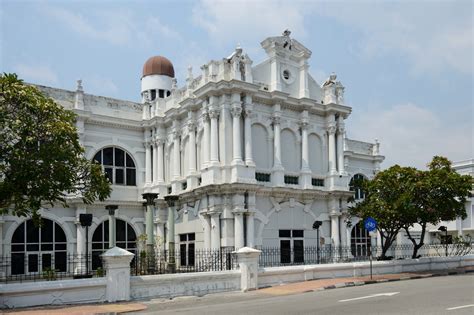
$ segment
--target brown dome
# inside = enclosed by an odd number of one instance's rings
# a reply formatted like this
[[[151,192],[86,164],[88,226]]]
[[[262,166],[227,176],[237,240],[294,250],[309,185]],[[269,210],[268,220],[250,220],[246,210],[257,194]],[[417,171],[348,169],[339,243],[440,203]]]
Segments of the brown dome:
[[[174,70],[173,64],[167,58],[160,56],[156,56],[149,58],[146,62],[143,67],[143,73],[142,77],[150,75],[165,75],[174,78],[175,75]]]

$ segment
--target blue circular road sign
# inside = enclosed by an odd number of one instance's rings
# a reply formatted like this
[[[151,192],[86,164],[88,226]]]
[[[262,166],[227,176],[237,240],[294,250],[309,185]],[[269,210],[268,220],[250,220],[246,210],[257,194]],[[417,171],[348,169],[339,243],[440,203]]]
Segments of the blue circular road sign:
[[[377,223],[375,219],[371,217],[370,217],[365,220],[364,221],[364,226],[367,231],[371,232],[377,229]]]

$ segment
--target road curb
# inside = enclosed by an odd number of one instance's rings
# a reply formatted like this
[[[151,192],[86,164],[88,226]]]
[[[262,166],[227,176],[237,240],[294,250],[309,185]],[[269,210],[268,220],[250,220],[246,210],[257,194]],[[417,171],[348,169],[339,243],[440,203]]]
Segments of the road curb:
[[[438,273],[416,275],[410,276],[406,276],[398,278],[392,278],[388,279],[388,278],[373,280],[358,281],[339,283],[332,285],[322,287],[316,290],[309,290],[304,292],[317,291],[330,290],[340,288],[366,285],[378,283],[382,283],[408,280],[423,279],[433,277],[437,277],[453,275],[459,275],[469,273],[473,273],[474,270],[456,270],[458,271],[436,272]]]

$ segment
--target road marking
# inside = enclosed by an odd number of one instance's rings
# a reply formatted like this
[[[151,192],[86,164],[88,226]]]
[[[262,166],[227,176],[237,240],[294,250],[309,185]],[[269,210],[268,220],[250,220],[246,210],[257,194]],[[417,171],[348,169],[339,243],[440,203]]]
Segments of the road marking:
[[[340,300],[337,302],[345,302],[357,300],[372,298],[376,297],[385,296],[393,296],[400,293],[401,292],[391,292],[387,293],[384,293],[374,294],[367,296],[360,297],[349,299]]]
[[[463,308],[474,307],[474,304],[469,304],[471,305],[466,305],[454,307],[449,308],[445,309],[449,311],[454,310],[461,309]]]

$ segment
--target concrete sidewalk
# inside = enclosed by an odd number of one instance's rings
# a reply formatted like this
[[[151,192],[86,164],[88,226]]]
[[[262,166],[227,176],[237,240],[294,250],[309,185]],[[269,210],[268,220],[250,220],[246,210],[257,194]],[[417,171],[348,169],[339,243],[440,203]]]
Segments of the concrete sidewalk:
[[[448,275],[462,274],[474,272],[474,267],[466,267],[457,269],[426,272],[374,275],[371,280],[369,276],[359,277],[341,278],[321,279],[295,283],[285,284],[260,289],[252,292],[257,294],[270,295],[284,295],[295,294],[353,286],[357,286],[383,282],[396,281]],[[0,313],[31,315],[50,314],[84,315],[93,314],[115,314],[140,311],[147,309],[146,304],[126,302],[123,303],[105,304],[96,304],[73,306],[49,306],[33,308],[4,310]]]

